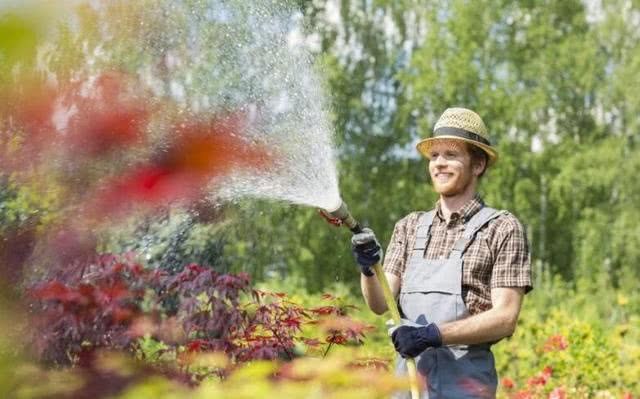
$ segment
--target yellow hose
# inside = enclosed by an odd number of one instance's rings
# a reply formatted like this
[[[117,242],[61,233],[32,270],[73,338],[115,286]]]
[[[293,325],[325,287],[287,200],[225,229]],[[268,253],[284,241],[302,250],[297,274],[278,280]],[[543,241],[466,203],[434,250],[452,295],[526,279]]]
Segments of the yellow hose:
[[[387,307],[390,310],[393,322],[397,325],[401,325],[401,319],[395,298],[392,293],[382,267],[380,263],[377,263],[373,268],[379,283],[382,289]],[[407,370],[410,384],[411,395],[412,399],[420,399],[420,394],[415,359],[411,358],[406,359]]]

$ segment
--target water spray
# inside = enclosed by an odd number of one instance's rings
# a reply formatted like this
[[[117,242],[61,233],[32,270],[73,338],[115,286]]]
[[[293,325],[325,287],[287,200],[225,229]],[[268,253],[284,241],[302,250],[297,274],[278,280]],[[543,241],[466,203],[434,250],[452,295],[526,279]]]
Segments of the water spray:
[[[362,225],[353,217],[344,201],[340,199],[338,205],[329,209],[320,209],[318,213],[323,217],[331,224],[335,226],[346,226],[354,235],[363,232]],[[372,268],[381,287],[386,304],[391,314],[393,325],[400,326],[402,322],[395,298],[392,293],[388,282],[383,270],[380,262],[377,262]],[[406,361],[412,399],[420,399],[420,394],[415,359],[409,357]]]

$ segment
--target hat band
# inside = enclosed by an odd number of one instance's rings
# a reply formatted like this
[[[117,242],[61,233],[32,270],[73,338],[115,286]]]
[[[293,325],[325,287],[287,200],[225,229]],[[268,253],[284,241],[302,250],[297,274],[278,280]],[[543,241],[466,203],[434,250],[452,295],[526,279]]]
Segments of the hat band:
[[[485,138],[477,134],[463,129],[452,127],[440,127],[434,131],[434,137],[443,136],[443,135],[452,136],[463,138],[470,140],[479,142],[488,146],[491,146],[490,142]]]

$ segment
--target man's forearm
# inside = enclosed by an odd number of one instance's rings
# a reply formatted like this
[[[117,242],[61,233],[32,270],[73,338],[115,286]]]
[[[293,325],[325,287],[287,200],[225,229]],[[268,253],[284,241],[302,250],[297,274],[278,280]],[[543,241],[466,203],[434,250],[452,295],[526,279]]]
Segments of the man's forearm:
[[[492,296],[493,308],[484,312],[462,319],[438,325],[441,333],[443,344],[447,345],[456,344],[476,344],[496,341],[502,338],[512,335],[515,330],[524,294],[524,290],[520,288],[498,288],[492,290]]]
[[[496,341],[502,338],[512,335],[515,330],[515,321],[507,317],[501,312],[495,309],[491,309],[482,313],[466,318],[451,322],[445,323],[439,326],[444,345],[465,344],[476,344]]]
[[[377,276],[368,277],[361,274],[361,287],[364,299],[371,310],[377,314],[382,314],[388,310],[388,306],[384,297],[383,291]],[[384,273],[386,279],[390,289],[393,298],[397,298],[400,287],[400,278],[394,274]]]
[[[375,275],[370,277],[364,276],[366,275],[361,275],[361,287],[362,293],[366,303],[373,312],[377,314],[383,314],[388,308],[384,298],[383,292],[379,282]]]

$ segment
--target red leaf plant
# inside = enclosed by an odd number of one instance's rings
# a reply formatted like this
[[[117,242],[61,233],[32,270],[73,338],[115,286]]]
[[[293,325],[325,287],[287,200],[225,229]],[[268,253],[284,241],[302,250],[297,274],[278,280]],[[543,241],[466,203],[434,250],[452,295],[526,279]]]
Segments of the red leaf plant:
[[[254,296],[257,306],[248,326],[239,342],[242,342],[237,355],[240,361],[246,361],[250,359],[271,359],[282,358],[290,360],[296,356],[294,349],[297,342],[304,342],[301,336],[302,325],[310,319],[309,313],[300,305],[291,301],[285,293],[276,293],[254,290]]]
[[[83,273],[73,281],[50,280],[39,283],[29,289],[28,293],[32,301],[32,347],[40,358],[47,362],[57,364],[67,364],[78,362],[80,353],[97,348],[127,349],[132,345],[132,339],[127,333],[129,326],[134,319],[143,315],[139,304],[144,295],[146,282],[141,273],[141,267],[136,264],[122,264],[113,256],[99,256],[83,269]]]
[[[331,302],[331,305],[316,307],[309,311],[320,318],[311,322],[317,323],[325,334],[324,342],[328,344],[322,357],[326,356],[333,345],[344,345],[350,343],[357,344],[361,344],[367,332],[373,329],[373,327],[360,322],[353,319],[348,316],[348,312],[353,309],[358,309],[353,305],[345,304],[340,297],[336,297],[330,294],[323,294],[321,299]]]
[[[301,355],[299,343],[318,349],[325,345],[324,355],[334,345],[361,343],[370,327],[343,315],[351,305],[330,306],[333,310],[326,315],[316,309],[310,310],[294,302],[285,293],[274,293],[252,289],[249,276],[245,273],[221,274],[210,268],[190,263],[177,273],[147,269],[134,262],[131,257],[101,255],[82,265],[76,264],[80,271],[59,276],[32,286],[28,291],[31,302],[30,346],[38,357],[47,363],[57,365],[81,365],[97,350],[117,350],[134,353],[144,358],[139,337],[148,336],[164,343],[162,351],[174,353],[178,361],[174,366],[189,373],[194,383],[207,376],[206,372],[189,370],[190,363],[201,353],[225,353],[231,362],[223,369],[210,370],[208,374],[222,376],[232,371],[235,364],[260,359],[274,359],[289,360]],[[303,328],[308,323],[316,324],[325,338],[304,336]],[[152,362],[158,359],[145,359]]]

